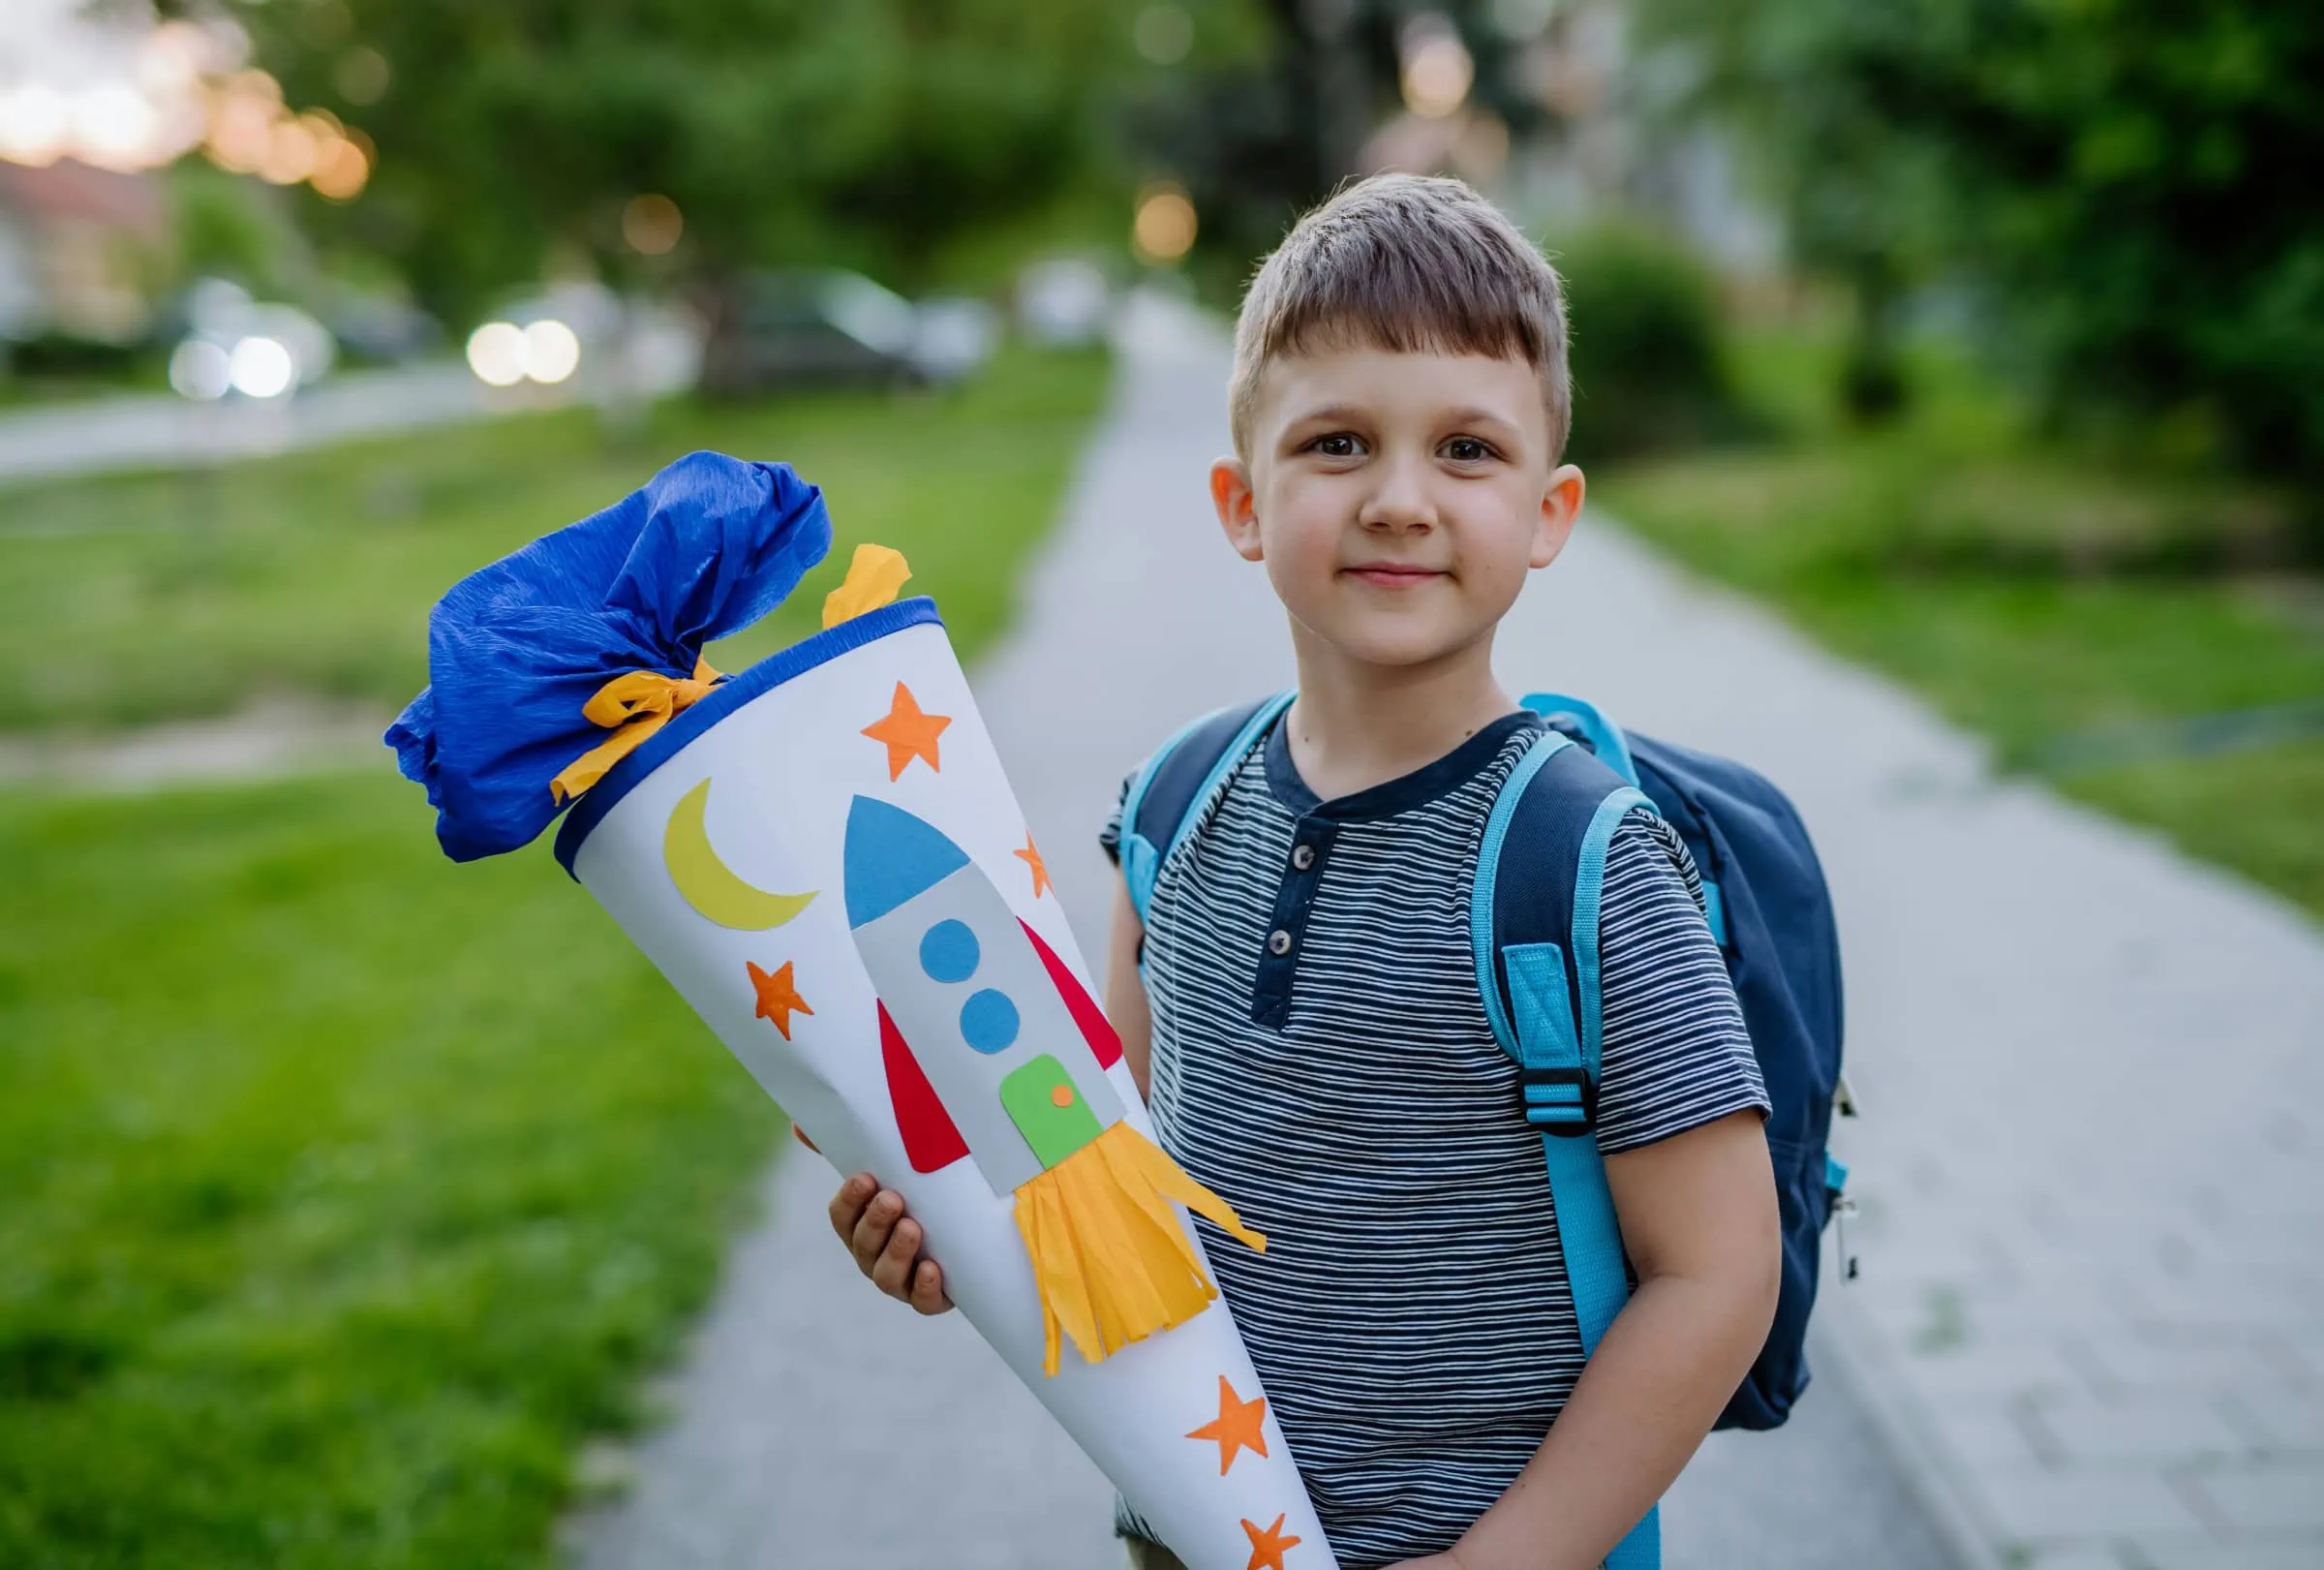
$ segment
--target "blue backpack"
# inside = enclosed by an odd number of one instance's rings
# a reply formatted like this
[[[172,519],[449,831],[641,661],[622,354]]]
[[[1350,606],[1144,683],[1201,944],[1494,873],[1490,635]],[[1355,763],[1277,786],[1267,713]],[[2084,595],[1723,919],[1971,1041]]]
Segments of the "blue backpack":
[[[1470,918],[1480,990],[1496,1040],[1519,1063],[1523,1117],[1540,1130],[1585,1355],[1593,1351],[1629,1296],[1631,1278],[1594,1131],[1600,1055],[1599,905],[1608,846],[1625,815],[1645,805],[1677,830],[1701,874],[1709,926],[1727,963],[1773,1109],[1766,1126],[1782,1216],[1783,1268],[1779,1306],[1765,1345],[1715,1426],[1758,1430],[1779,1427],[1809,1381],[1803,1340],[1818,1283],[1822,1227],[1843,1203],[1847,1170],[1824,1148],[1836,1100],[1850,1112],[1841,1072],[1843,1009],[1836,922],[1819,861],[1795,810],[1770,783],[1742,765],[1620,730],[1589,703],[1543,693],[1523,699],[1548,725],[1510,774],[1487,819],[1474,882]],[[1198,719],[1165,743],[1134,777],[1122,809],[1123,875],[1142,921],[1159,874],[1293,699],[1289,693]],[[1647,1570],[1660,1563],[1658,1514],[1651,1510],[1606,1560],[1607,1570]]]

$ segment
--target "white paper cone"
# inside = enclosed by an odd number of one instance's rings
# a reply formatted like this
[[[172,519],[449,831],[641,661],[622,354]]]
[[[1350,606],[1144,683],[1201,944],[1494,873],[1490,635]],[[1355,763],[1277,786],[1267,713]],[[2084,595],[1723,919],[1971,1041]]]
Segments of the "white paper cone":
[[[1264,1395],[1224,1301],[1091,1365],[1068,1342],[1055,1376],[1044,1375],[1044,1313],[1008,1190],[1042,1164],[986,1082],[1044,1052],[1062,1063],[1100,1123],[1113,1106],[1149,1139],[1152,1131],[1126,1064],[1099,1062],[1011,915],[1038,936],[1086,990],[1093,991],[1062,908],[1037,874],[1039,856],[941,625],[909,601],[828,632],[746,672],[701,706],[712,722],[645,774],[586,804],[572,871],[841,1173],[867,1169],[902,1193],[960,1308],[1191,1570],[1332,1570],[1333,1559],[1270,1409],[1257,1427],[1264,1453],[1228,1438]],[[971,1154],[936,1170],[915,1172],[899,1121],[879,1019],[885,1007]],[[918,821],[964,853],[971,870],[929,892],[908,866],[866,863],[870,835]]]

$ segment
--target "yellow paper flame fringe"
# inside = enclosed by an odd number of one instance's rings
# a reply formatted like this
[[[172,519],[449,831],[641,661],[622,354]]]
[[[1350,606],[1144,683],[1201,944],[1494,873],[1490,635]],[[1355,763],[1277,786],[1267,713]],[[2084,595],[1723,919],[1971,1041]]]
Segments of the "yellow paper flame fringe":
[[[890,547],[863,542],[855,548],[843,584],[827,595],[823,611],[823,627],[827,629],[894,601],[911,573],[903,555]]]
[[[1045,1315],[1045,1373],[1054,1377],[1059,1366],[1061,1329],[1087,1362],[1095,1363],[1128,1343],[1189,1320],[1218,1295],[1172,1199],[1204,1216],[1257,1251],[1265,1251],[1266,1239],[1243,1224],[1232,1207],[1194,1179],[1124,1120],[1075,1154],[1015,1190],[1015,1217],[1032,1264]]]

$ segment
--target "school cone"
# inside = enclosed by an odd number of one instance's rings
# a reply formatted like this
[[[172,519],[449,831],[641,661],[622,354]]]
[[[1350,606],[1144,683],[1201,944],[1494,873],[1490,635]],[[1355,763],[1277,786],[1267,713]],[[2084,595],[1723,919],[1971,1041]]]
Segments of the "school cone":
[[[654,650],[652,682],[609,675],[590,693],[596,711],[527,766],[533,776],[563,748],[558,789],[575,800],[557,836],[557,854],[840,1171],[870,1170],[902,1193],[958,1307],[1191,1570],[1331,1570],[1334,1560],[1183,1206],[1208,1218],[1238,1247],[1265,1242],[1156,1146],[1140,1098],[933,601],[893,598],[907,570],[896,553],[863,547],[819,633],[720,681],[683,636]],[[778,539],[810,563],[829,534],[818,495],[780,469],[696,454],[638,494],[624,579],[549,591],[615,605],[624,635],[634,635],[637,600],[681,605],[706,639],[769,595],[737,591],[730,556],[773,561]],[[428,782],[447,851],[486,854],[539,831],[532,816],[477,830],[458,817],[463,790],[520,749],[489,714],[522,630],[465,660],[456,627],[432,624],[432,688],[390,734],[410,773]],[[445,597],[438,623],[488,618],[527,596],[505,580],[519,555]],[[735,601],[724,614],[701,615],[705,581]],[[795,561],[775,570],[781,598],[805,569]],[[471,728],[447,741],[455,704]]]

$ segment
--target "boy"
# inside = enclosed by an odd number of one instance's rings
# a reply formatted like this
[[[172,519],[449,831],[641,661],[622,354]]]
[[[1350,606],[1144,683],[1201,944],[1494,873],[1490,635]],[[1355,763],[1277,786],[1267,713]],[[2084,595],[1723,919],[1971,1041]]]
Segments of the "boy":
[[[1457,1570],[1595,1566],[1674,1479],[1753,1361],[1774,1313],[1781,1250],[1759,1078],[1687,851],[1650,811],[1636,811],[1611,843],[1601,921],[1604,1061],[1596,1129],[1637,1288],[1585,1368],[1538,1135],[1517,1114],[1516,1069],[1489,1032],[1472,966],[1467,901],[1487,812],[1539,725],[1494,682],[1492,637],[1530,571],[1556,558],[1583,504],[1582,473],[1559,462],[1570,416],[1563,302],[1556,274],[1507,220],[1458,181],[1387,175],[1352,186],[1301,221],[1255,276],[1238,321],[1230,402],[1236,455],[1213,465],[1209,489],[1230,544],[1266,570],[1291,620],[1299,696],[1161,874],[1143,926],[1124,887],[1114,909],[1105,999],[1166,1150],[1270,1239],[1269,1249],[1212,1248],[1211,1263],[1342,1566]],[[950,1307],[899,1196],[859,1173],[833,1199],[833,1223],[875,1284],[928,1313]],[[1134,1565],[1177,1563],[1126,1521]]]

